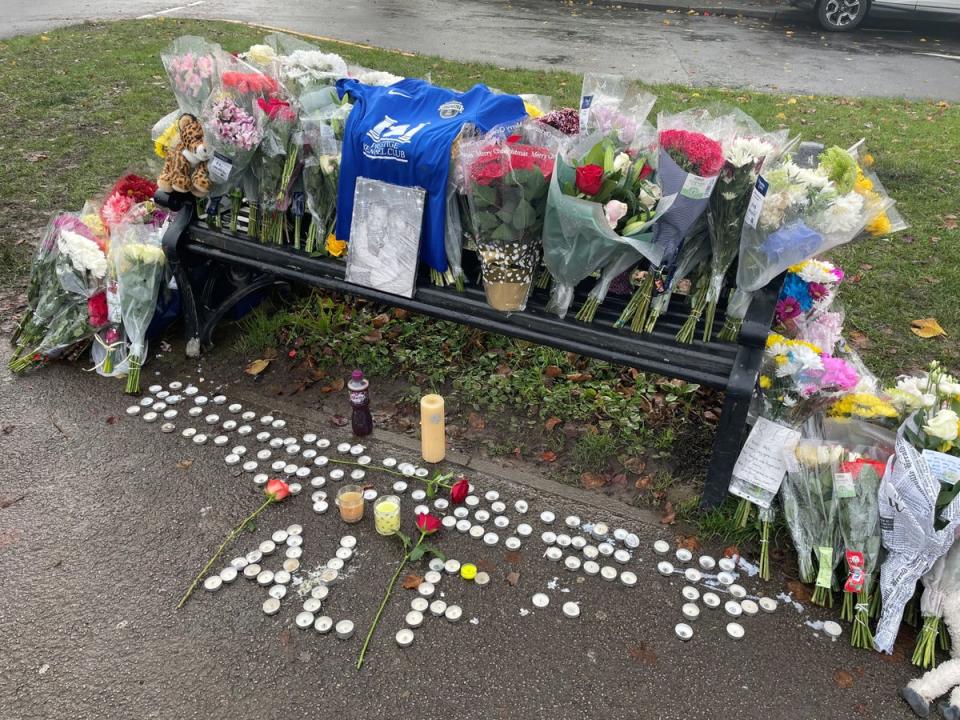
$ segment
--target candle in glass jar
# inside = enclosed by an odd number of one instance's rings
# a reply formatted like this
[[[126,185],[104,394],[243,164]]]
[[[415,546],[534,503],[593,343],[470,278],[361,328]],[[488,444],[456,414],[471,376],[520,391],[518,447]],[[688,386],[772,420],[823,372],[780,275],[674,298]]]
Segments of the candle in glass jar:
[[[445,458],[445,433],[444,400],[439,394],[429,394],[421,397],[421,420],[422,454],[423,460],[428,463],[439,463]]]
[[[374,514],[375,526],[377,533],[385,536],[395,534],[400,528],[400,501],[398,497],[394,496],[383,496],[374,503]]]
[[[364,506],[363,489],[357,485],[348,485],[342,487],[338,492],[336,501],[339,508],[342,521],[346,523],[354,523],[358,522],[362,519],[364,511]]]

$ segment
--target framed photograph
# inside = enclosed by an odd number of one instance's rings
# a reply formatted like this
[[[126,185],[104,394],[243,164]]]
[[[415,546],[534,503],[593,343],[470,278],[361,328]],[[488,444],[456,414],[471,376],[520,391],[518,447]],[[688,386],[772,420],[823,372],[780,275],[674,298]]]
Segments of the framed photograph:
[[[418,187],[406,187],[362,177],[357,179],[346,267],[346,281],[385,292],[410,298],[415,292],[421,231],[425,201],[425,190]]]

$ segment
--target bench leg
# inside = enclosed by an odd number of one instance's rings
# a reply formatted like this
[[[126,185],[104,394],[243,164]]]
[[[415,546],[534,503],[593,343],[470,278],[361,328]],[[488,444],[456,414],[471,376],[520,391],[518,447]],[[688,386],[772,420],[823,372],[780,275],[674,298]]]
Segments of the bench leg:
[[[199,329],[198,336],[198,341],[203,348],[208,348],[212,346],[212,334],[216,326],[225,315],[238,303],[250,295],[273,286],[289,287],[289,283],[282,279],[269,275],[262,275],[255,279],[236,288],[229,296],[219,303],[215,309],[205,314],[203,322]]]
[[[707,509],[717,507],[723,502],[727,494],[732,472],[741,448],[744,430],[752,396],[752,385],[746,393],[742,388],[728,388],[714,442],[712,456],[700,502],[700,508]]]
[[[198,312],[192,284],[187,266],[182,255],[182,242],[187,229],[195,214],[195,203],[191,201],[176,205],[170,203],[167,197],[162,200],[158,197],[160,204],[177,209],[176,214],[164,234],[162,244],[168,265],[175,279],[180,296],[186,339],[186,356],[193,358],[198,357],[200,353]]]

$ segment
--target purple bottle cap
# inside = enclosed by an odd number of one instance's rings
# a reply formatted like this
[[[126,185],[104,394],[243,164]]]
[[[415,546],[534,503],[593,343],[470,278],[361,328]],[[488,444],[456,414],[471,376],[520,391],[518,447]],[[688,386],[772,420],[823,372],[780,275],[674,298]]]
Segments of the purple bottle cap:
[[[363,378],[363,372],[359,369],[352,371],[352,376],[351,376],[353,381],[361,381]]]

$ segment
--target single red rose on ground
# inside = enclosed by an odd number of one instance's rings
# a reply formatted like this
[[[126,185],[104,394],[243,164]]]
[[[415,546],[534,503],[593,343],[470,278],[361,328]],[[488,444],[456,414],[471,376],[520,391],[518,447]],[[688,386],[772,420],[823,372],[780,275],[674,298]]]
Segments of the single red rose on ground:
[[[280,502],[290,495],[290,490],[288,484],[282,480],[276,478],[272,478],[267,481],[265,488],[265,494],[275,502]]]
[[[450,494],[450,501],[454,504],[462,504],[469,493],[469,481],[465,478],[461,478],[451,487]]]
[[[587,195],[594,195],[599,192],[602,185],[603,177],[603,168],[597,165],[587,165],[576,168],[576,186],[579,191]]]
[[[438,531],[441,526],[441,521],[437,518],[427,513],[422,513],[417,516],[416,524],[419,530],[425,535],[429,535]]]

